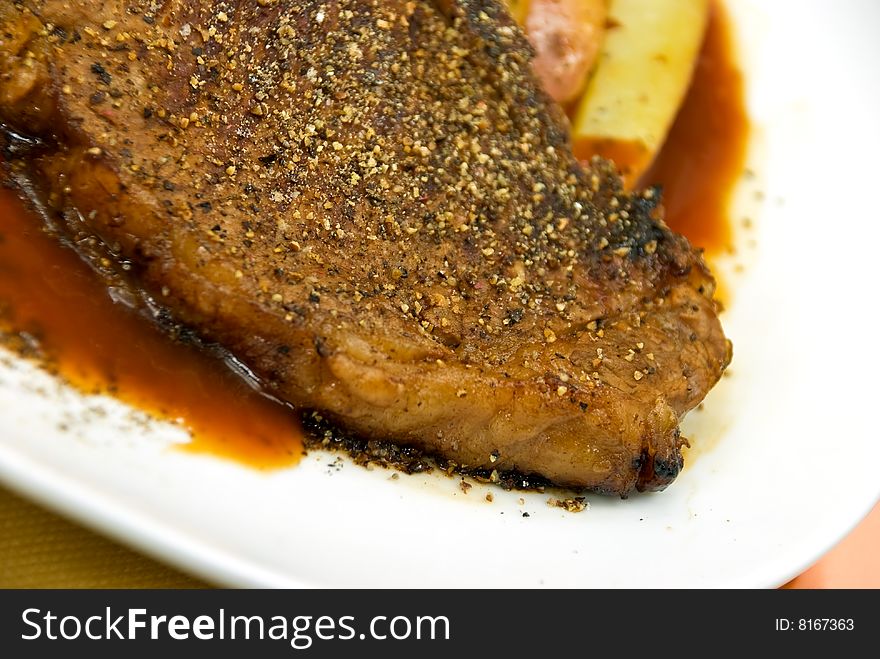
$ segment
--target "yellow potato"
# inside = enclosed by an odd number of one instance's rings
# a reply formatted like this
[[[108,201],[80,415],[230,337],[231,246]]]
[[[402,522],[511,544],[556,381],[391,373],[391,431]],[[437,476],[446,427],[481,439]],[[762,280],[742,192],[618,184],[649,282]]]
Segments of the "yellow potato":
[[[626,172],[628,181],[634,181],[651,162],[664,141],[688,88],[706,29],[709,13],[709,0],[611,0],[609,8],[609,24],[615,26],[606,33],[603,50],[588,86],[578,106],[573,124],[574,138],[581,144],[595,144],[599,153],[615,152],[629,154],[627,163],[617,162]]]
[[[504,0],[511,14],[520,25],[524,25],[529,10],[530,0]]]

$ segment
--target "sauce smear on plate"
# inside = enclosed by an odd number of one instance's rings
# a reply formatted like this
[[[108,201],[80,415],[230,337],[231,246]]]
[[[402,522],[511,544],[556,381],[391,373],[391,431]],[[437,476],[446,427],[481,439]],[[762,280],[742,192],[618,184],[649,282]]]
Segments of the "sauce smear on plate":
[[[120,399],[164,419],[175,420],[192,433],[193,441],[185,446],[188,451],[207,452],[263,468],[279,467],[295,463],[303,452],[298,414],[286,406],[267,398],[217,356],[190,343],[174,340],[130,307],[114,301],[105,284],[75,253],[43,230],[41,218],[28,212],[12,191],[0,188],[0,335],[7,331],[10,344],[23,349],[35,347],[42,362],[70,382],[88,393],[111,393]]]
[[[302,432],[297,411],[258,392],[251,383],[216,355],[192,344],[175,340],[130,307],[114,300],[103,281],[73,251],[45,232],[41,221],[10,190],[0,188],[0,333],[13,346],[35,349],[43,362],[85,392],[109,393],[160,418],[177,421],[194,436],[186,450],[210,453],[261,468],[277,468],[295,463],[302,454]],[[747,127],[740,75],[733,61],[729,29],[722,8],[716,2],[692,86],[664,148],[641,183],[663,185],[668,225],[711,253],[726,248],[730,237],[727,208],[732,189],[743,168]],[[627,157],[624,144],[614,155]]]

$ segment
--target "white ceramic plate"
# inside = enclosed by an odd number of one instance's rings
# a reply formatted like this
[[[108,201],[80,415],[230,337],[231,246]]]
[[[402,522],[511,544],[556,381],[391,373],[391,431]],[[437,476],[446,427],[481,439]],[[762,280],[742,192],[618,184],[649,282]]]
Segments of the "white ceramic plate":
[[[482,485],[462,494],[455,480],[433,475],[390,479],[390,471],[328,466],[337,456],[316,453],[296,467],[267,475],[230,463],[172,449],[187,438],[174,426],[152,423],[147,430],[133,411],[110,399],[82,397],[28,364],[6,356],[0,360],[0,481],[131,545],[215,582],[238,586],[356,586],[763,587],[779,585],[808,566],[858,522],[878,498],[876,422],[873,416],[878,381],[875,304],[880,241],[875,160],[880,152],[879,3],[873,1],[729,0],[741,41],[752,115],[759,127],[752,160],[759,179],[741,190],[740,211],[754,216],[754,229],[739,236],[740,252],[720,267],[745,266],[743,274],[728,274],[734,301],[722,320],[736,347],[731,372],[684,427],[698,446],[683,474],[665,493],[620,500],[589,497],[590,509],[575,515],[547,506],[548,495],[505,493],[494,487],[495,503],[487,503]],[[757,187],[766,193],[762,205],[753,203]]]

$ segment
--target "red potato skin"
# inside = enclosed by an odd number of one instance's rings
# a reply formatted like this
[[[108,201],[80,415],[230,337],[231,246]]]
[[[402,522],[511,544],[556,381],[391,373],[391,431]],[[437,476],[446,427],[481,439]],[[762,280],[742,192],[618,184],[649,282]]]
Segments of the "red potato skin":
[[[527,34],[536,51],[533,67],[549,95],[558,102],[566,103],[574,100],[582,93],[600,50],[605,30],[607,17],[607,0],[531,0],[525,26]]]

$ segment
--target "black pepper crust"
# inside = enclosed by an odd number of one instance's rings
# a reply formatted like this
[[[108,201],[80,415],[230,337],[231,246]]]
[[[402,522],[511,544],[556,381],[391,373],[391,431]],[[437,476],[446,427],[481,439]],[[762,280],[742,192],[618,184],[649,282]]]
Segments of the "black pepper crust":
[[[541,90],[531,70],[531,49],[515,24],[496,0],[215,0],[119,0],[103,3],[29,0],[0,7],[0,120],[13,132],[41,139],[44,148],[19,160],[74,230],[93,233],[133,267],[137,281],[179,320],[234,352],[279,397],[315,410],[362,435],[385,437],[481,468],[496,451],[504,468],[538,474],[560,483],[622,493],[664,487],[681,468],[677,419],[701,400],[729,362],[729,348],[715,316],[714,284],[699,255],[663,225],[657,190],[625,194],[610,164],[596,160],[586,169],[571,154],[566,118]]]

